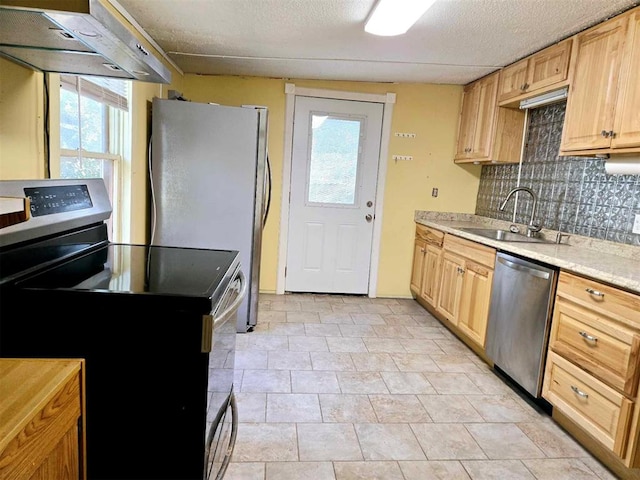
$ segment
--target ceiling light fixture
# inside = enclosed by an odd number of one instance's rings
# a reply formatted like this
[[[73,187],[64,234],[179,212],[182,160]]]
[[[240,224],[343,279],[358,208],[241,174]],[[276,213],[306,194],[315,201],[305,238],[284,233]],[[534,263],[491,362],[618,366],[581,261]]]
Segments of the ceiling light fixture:
[[[383,36],[392,36],[404,34],[433,4],[437,0],[378,0],[372,12],[369,16],[365,25],[365,31],[372,34]]]

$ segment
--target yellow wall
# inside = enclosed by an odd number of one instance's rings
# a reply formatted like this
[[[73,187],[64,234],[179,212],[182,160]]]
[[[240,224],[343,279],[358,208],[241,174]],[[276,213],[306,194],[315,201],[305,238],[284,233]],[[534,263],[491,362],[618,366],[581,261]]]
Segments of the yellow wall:
[[[409,282],[411,268],[415,226],[413,220],[415,210],[457,211],[470,213],[474,212],[480,171],[480,166],[459,166],[452,163],[462,91],[462,86],[415,84],[385,84],[379,83],[290,80],[295,86],[381,94],[389,92],[396,93],[391,132],[411,132],[417,134],[414,139],[391,137],[387,167],[377,293],[381,297],[410,297]],[[264,232],[262,254],[260,288],[263,292],[273,292],[276,288],[284,142],[285,79],[219,76],[185,75],[183,95],[189,100],[199,102],[214,102],[228,105],[259,104],[269,107],[269,152],[273,170],[273,193],[270,217]],[[413,155],[413,161],[396,162],[390,159],[392,154]],[[430,196],[433,186],[440,190],[437,198]]]
[[[480,166],[458,166],[452,162],[462,90],[462,86],[444,85],[289,80],[251,77],[184,75],[173,70],[173,84],[163,85],[134,82],[131,115],[133,137],[123,165],[125,182],[120,186],[126,214],[123,220],[124,242],[147,243],[147,141],[149,133],[150,105],[154,95],[166,98],[168,89],[179,90],[189,101],[212,102],[230,105],[253,104],[266,105],[269,109],[269,152],[273,170],[273,193],[270,217],[264,230],[261,270],[261,291],[274,292],[276,285],[282,182],[285,95],[284,88],[286,82],[305,87],[381,94],[391,92],[397,95],[392,122],[392,132],[411,132],[417,134],[414,139],[391,137],[385,187],[377,294],[382,297],[410,297],[409,287],[414,229],[413,219],[415,210],[474,212],[480,171]],[[43,75],[0,58],[0,179],[45,178],[44,151]],[[413,155],[413,161],[396,162],[390,159],[392,154]],[[51,126],[51,136],[60,135],[54,121]],[[433,187],[440,189],[438,198],[430,196]]]
[[[25,68],[13,62],[0,58],[0,179],[30,179],[43,178],[45,174],[45,167],[43,105],[43,74]]]
[[[45,166],[44,116],[44,75],[0,57],[0,176],[1,180],[55,178],[59,172],[59,122],[51,121],[49,135],[52,152],[51,175],[47,174]],[[132,82],[132,101],[130,106],[132,137],[130,145],[125,146],[124,162],[120,165],[123,181],[119,188],[120,198],[123,203],[124,214],[121,223],[123,241],[134,243],[147,243],[147,183],[147,144],[149,135],[151,99],[155,96],[166,96],[168,89],[182,89],[182,74],[171,68],[172,74],[172,85],[163,85],[141,82]],[[50,91],[49,114],[51,119],[59,119],[59,75],[50,73]]]

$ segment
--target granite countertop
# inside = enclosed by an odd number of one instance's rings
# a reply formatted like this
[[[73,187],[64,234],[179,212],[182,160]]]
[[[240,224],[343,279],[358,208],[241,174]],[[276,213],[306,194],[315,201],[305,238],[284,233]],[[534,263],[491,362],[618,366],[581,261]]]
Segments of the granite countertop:
[[[571,272],[589,277],[640,294],[640,247],[572,235],[561,244],[510,242],[494,240],[459,229],[468,227],[485,228],[499,228],[508,230],[511,223],[471,214],[415,211],[414,222],[427,226],[501,250],[552,265]],[[541,236],[546,239],[555,240],[557,231],[542,229]]]

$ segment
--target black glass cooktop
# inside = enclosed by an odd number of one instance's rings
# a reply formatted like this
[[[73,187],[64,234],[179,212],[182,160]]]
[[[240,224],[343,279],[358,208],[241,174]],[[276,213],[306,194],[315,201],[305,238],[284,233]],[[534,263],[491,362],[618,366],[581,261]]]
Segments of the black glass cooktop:
[[[211,298],[215,295],[223,279],[232,273],[239,261],[238,251],[121,244],[113,243],[77,256],[57,266],[44,271],[17,283],[18,287],[26,288],[101,291],[112,293],[120,293]]]

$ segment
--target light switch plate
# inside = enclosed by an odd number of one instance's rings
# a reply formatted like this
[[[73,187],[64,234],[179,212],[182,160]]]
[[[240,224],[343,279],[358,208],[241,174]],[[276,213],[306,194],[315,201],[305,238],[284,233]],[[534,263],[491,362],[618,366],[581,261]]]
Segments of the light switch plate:
[[[640,234],[640,214],[635,214],[635,220],[632,229],[632,233],[639,234]]]

